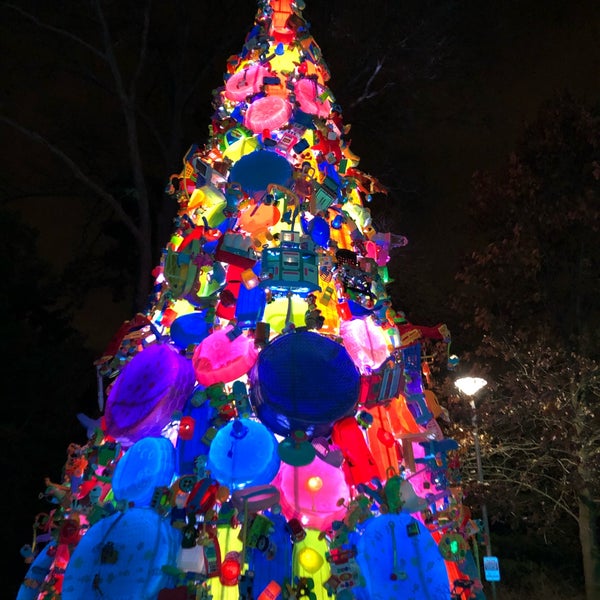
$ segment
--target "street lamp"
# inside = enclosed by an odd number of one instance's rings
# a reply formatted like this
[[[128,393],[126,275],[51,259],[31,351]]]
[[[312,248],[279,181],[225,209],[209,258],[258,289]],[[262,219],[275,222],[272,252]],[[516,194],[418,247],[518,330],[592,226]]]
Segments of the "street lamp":
[[[483,483],[483,475],[478,428],[477,412],[475,400],[475,395],[488,384],[485,379],[476,377],[463,377],[455,380],[455,386],[464,394],[469,397],[472,410],[472,425],[477,468],[478,483]],[[492,556],[492,552],[487,507],[486,503],[482,502],[481,507],[485,546],[486,548],[486,556]],[[495,582],[491,581],[492,593],[492,597],[496,600],[496,589]]]

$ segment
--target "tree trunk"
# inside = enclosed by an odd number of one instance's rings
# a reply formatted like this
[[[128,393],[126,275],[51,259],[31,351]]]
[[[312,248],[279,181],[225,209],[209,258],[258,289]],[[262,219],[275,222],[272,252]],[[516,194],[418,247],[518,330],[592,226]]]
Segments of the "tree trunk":
[[[598,600],[600,597],[600,548],[599,544],[600,540],[600,508],[590,496],[588,489],[582,491],[579,498],[579,533],[582,552],[586,595],[586,600]]]
[[[148,306],[150,302],[151,274],[152,270],[155,265],[153,264],[151,248],[149,243],[139,245],[140,258],[138,264],[138,278],[134,298],[136,311],[143,312]]]

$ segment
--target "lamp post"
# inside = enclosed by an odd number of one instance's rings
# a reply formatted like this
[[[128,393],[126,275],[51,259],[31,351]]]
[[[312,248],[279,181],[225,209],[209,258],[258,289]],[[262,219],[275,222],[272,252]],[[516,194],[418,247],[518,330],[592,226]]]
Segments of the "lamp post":
[[[483,473],[478,428],[477,410],[475,400],[475,395],[488,384],[485,379],[476,377],[464,377],[456,380],[455,385],[462,393],[469,397],[472,410],[472,427],[476,457],[477,473],[478,482],[483,484]],[[486,550],[486,556],[492,556],[492,552],[487,507],[486,503],[482,502],[481,507],[485,546]],[[493,600],[496,600],[496,590],[495,581],[491,582]]]

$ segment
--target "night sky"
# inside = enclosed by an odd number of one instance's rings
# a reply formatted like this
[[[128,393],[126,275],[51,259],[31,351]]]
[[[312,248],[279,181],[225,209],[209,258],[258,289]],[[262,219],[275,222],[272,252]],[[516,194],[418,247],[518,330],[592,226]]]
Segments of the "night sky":
[[[385,116],[392,125],[397,118],[404,126],[386,131],[372,129],[372,112],[378,110],[378,99],[348,108],[346,71],[341,80],[334,65],[344,65],[344,48],[330,42],[327,29],[347,11],[377,11],[378,2],[355,2],[351,0],[328,0],[326,9],[319,0],[307,0],[304,13],[332,71],[330,86],[344,108],[344,120],[352,124],[353,149],[361,158],[360,168],[379,177],[394,190],[391,200],[398,202],[398,233],[409,237],[408,256],[422,262],[424,278],[451,293],[453,270],[469,242],[460,235],[472,174],[479,169],[496,169],[506,160],[525,124],[533,119],[541,104],[563,90],[588,103],[600,100],[600,4],[595,0],[474,0],[456,3],[461,9],[447,37],[449,59],[441,63],[433,78],[415,83],[418,94],[407,99],[406,81],[381,91],[388,96],[386,106],[397,97],[396,113]],[[81,212],[78,199],[47,196],[49,178],[37,178],[35,173],[45,160],[45,151],[10,128],[3,126],[5,168],[2,177],[3,204],[18,211],[39,233],[39,254],[60,269],[77,249],[81,235]],[[2,14],[5,31],[3,46],[4,80],[9,84],[4,94],[2,113],[24,125],[44,131],[60,103],[55,98],[47,103],[49,112],[40,114],[44,94],[57,88],[43,76],[54,77],[52,68],[39,69],[32,78],[29,69],[18,70],[19,56],[24,55],[26,64],[49,62],[45,47],[38,46],[31,24],[23,25],[23,20],[14,9],[4,8]],[[204,112],[195,118],[181,153],[193,142],[203,144],[210,115],[210,90],[222,84],[222,74],[228,53],[239,52],[256,10],[254,0],[238,1],[239,13],[234,20],[223,13],[205,14],[197,25],[225,30],[230,45],[208,60],[215,64],[203,89],[195,93]],[[86,299],[75,320],[94,356],[100,353],[121,323],[132,316],[128,300],[114,301],[107,289],[96,289]],[[392,134],[397,141],[398,172],[389,169],[390,159],[380,156],[379,138]],[[367,20],[343,23],[365,39],[380,26],[372,14]],[[86,136],[87,124],[98,117],[96,99],[89,97],[80,99],[87,118],[80,123],[81,136]],[[12,556],[9,565],[21,565],[18,549],[30,539],[10,539],[4,550]],[[176,162],[169,171],[154,174],[164,181],[181,166]],[[33,515],[17,514],[28,533]],[[41,456],[39,466],[54,473],[60,465],[46,464]],[[37,3],[16,1],[15,5],[34,10]],[[56,2],[58,24],[61,12],[70,2]],[[402,310],[419,312],[417,307],[399,306]],[[51,61],[68,60],[58,52]],[[394,56],[387,56],[384,66],[394,61]],[[332,19],[324,24],[316,16]],[[70,177],[59,171],[57,179]],[[69,373],[57,373],[56,377],[68,377]],[[68,88],[60,90],[68,99]],[[13,567],[9,579],[16,579]],[[22,191],[30,194],[24,201]]]
[[[499,0],[458,2],[457,19],[443,35],[446,46],[444,61],[430,81],[416,81],[414,93],[407,104],[405,81],[385,89],[375,100],[352,106],[352,97],[346,98],[346,82],[337,75],[335,64],[346,65],[343,49],[329,41],[328,28],[340,20],[349,28],[348,14],[361,15],[366,3],[349,0],[327,1],[327,8],[309,1],[304,13],[332,71],[330,86],[341,102],[346,122],[352,124],[353,149],[361,158],[361,168],[381,179],[392,191],[390,198],[398,215],[395,232],[408,236],[410,244],[406,251],[426,262],[431,278],[450,286],[457,259],[465,249],[460,235],[465,202],[469,195],[471,175],[477,170],[496,169],[506,160],[525,125],[534,118],[541,104],[560,92],[568,91],[585,102],[600,98],[600,5],[592,0],[573,3],[568,0]],[[60,198],[61,208],[57,211],[57,199],[44,197],[46,181],[36,190],[35,176],[26,182],[10,168],[15,146],[6,149],[8,169],[3,178],[4,194],[10,207],[24,211],[28,223],[40,231],[39,253],[60,267],[76,252],[81,235],[80,209],[77,198]],[[96,352],[101,352],[113,331],[132,314],[128,302],[114,303],[108,290],[98,289],[88,297],[76,321]],[[252,22],[256,4],[251,0],[226,3],[238,7],[234,30],[231,19],[214,13],[210,18],[211,28],[225,27],[230,46],[220,55],[212,56],[214,78],[207,83],[214,88],[220,85],[228,50],[237,53]],[[48,83],[36,77],[29,82],[24,69],[25,85],[9,87],[8,115],[23,124],[43,130],[45,118],[52,119],[52,113],[40,114],[40,95]],[[386,95],[387,107],[397,96],[397,114],[386,116],[398,152],[396,173],[387,167],[381,173],[382,155],[377,139],[383,132],[372,129],[380,96]],[[195,95],[207,112],[198,114],[183,144],[204,143],[210,115],[210,86]],[[23,167],[23,156],[44,157],[43,149],[9,129],[7,139],[17,145],[18,171]],[[381,25],[372,11],[360,25],[362,39],[379,35]],[[36,48],[36,38],[19,39],[30,49],[29,60],[45,61],[43,48]],[[96,119],[93,100],[86,96],[81,104],[89,104],[89,120]],[[32,190],[32,195],[25,202],[15,190]],[[9,22],[23,23],[14,11],[8,10]],[[156,174],[157,179],[179,169],[179,162],[168,172]],[[379,53],[389,64],[396,58]],[[402,122],[402,128],[394,129],[394,119]],[[316,17],[326,17],[325,24]]]

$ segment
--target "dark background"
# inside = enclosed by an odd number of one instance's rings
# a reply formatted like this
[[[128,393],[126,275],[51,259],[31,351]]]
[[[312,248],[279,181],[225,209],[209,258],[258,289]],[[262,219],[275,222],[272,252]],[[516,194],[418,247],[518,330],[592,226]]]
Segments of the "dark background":
[[[534,119],[541,104],[565,90],[587,103],[600,99],[600,6],[596,1],[544,0],[513,0],[367,3],[348,0],[308,1],[304,14],[333,74],[329,85],[344,110],[344,121],[351,124],[352,149],[361,157],[360,168],[378,177],[391,190],[387,197],[377,198],[372,207],[377,229],[407,235],[410,245],[396,253],[390,264],[395,304],[417,324],[452,323],[446,301],[453,293],[455,267],[469,248],[464,212],[474,171],[498,168],[507,158],[526,123]],[[31,524],[36,513],[49,510],[47,503],[37,500],[45,474],[59,480],[68,442],[86,440],[74,414],[95,412],[96,384],[93,364],[121,323],[134,315],[127,240],[93,198],[74,183],[71,173],[42,147],[8,126],[3,126],[2,206],[19,216],[14,221],[3,213],[4,336],[2,432],[5,449],[2,468],[8,479],[3,501],[5,554],[3,582],[13,598],[26,568],[18,552],[21,545],[31,542]],[[127,159],[115,106],[80,81],[87,55],[76,56],[74,47],[23,16],[20,9],[96,42],[89,4],[66,2],[17,2],[2,7],[3,115],[79,152],[85,164],[114,174],[110,186],[127,186]],[[225,1],[158,3],[158,24],[172,34],[187,18],[195,35],[193,46],[181,48],[193,64],[204,66],[185,114],[184,131],[169,163],[150,152],[145,159],[157,189],[163,188],[170,174],[180,170],[181,157],[191,143],[205,143],[211,114],[211,90],[221,85],[227,56],[239,51],[254,19],[255,2]],[[135,33],[137,14],[134,2],[103,2],[122,47]],[[89,258],[89,272],[99,273],[96,285],[76,286],[72,281],[86,280],[85,265],[71,266],[71,258],[83,253]],[[160,123],[165,104],[148,102],[155,122]],[[366,84],[379,60],[383,66],[369,89]],[[156,226],[155,252],[167,241]],[[452,348],[460,354],[460,339]],[[374,96],[360,100],[366,90]],[[35,234],[21,229],[25,223]]]

